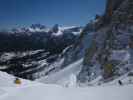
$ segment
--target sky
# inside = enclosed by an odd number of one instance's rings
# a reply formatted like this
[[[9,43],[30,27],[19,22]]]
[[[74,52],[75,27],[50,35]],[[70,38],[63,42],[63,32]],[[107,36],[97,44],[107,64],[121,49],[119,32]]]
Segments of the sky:
[[[0,0],[0,29],[5,28],[20,27],[24,26],[28,26],[32,24],[43,24],[47,26],[52,26],[55,24],[57,24],[66,26],[70,26],[74,25],[81,26],[86,24],[90,21],[89,20],[93,19],[96,14],[101,14],[104,12],[105,4],[105,0]]]

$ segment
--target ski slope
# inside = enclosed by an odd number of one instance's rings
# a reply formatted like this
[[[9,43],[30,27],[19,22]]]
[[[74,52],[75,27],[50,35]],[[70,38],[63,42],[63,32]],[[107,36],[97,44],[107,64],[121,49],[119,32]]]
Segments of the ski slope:
[[[12,76],[2,72],[0,72],[0,100],[133,100],[133,94],[132,96],[133,90],[133,85],[114,86],[98,86],[82,88],[76,87],[71,87],[67,88],[56,85],[47,84],[37,83],[39,82],[34,82],[22,79],[21,78],[22,83],[21,85],[17,85],[13,82],[15,77]]]
[[[83,60],[84,59],[81,59],[79,60],[63,69],[64,70],[60,70],[60,71],[48,76],[38,79],[37,81],[44,83],[51,84],[59,84],[64,86],[65,84],[65,86],[68,85],[75,85],[76,83],[76,76],[78,73],[80,71]]]
[[[54,85],[50,85],[36,84],[36,87],[35,85],[27,87],[22,88],[18,88],[18,89],[11,92],[6,91],[6,95],[0,96],[0,100],[133,100],[133,94],[132,96],[133,90],[133,85],[121,86],[100,87],[96,87],[80,88],[65,88]],[[1,89],[0,91],[2,92]]]

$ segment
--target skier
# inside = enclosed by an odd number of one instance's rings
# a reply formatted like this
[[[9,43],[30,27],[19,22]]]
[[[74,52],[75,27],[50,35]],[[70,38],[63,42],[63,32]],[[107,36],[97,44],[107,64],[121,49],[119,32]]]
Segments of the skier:
[[[122,81],[120,80],[118,81],[119,85],[123,85]]]
[[[20,85],[22,83],[20,79],[18,78],[17,77],[14,81],[15,84],[19,84]]]

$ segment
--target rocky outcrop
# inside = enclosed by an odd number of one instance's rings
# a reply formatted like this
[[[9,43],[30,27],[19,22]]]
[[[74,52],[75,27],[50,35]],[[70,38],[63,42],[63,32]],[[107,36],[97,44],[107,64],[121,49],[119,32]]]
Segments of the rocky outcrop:
[[[126,0],[107,0],[106,3],[105,15],[108,16],[112,14],[114,10],[115,11],[121,4],[121,3],[125,1]]]
[[[132,52],[132,48],[130,48],[131,43],[132,44],[131,39],[133,31],[133,16],[133,1],[131,0],[108,0],[107,5],[106,11],[105,13],[106,17],[110,19],[110,22],[104,26],[103,26],[95,32],[95,35],[92,40],[93,40],[90,46],[85,50],[85,54],[83,67],[80,72],[78,76],[77,76],[79,81],[82,83],[89,82],[92,80],[96,79],[97,77],[102,76],[102,79],[99,81],[108,81],[120,76],[132,69],[132,67],[128,65],[131,64],[130,59],[131,61],[133,54],[130,52]],[[102,20],[104,24],[104,22],[106,20]],[[110,8],[111,10],[111,16],[110,13]],[[85,37],[81,38],[84,39],[84,38]]]

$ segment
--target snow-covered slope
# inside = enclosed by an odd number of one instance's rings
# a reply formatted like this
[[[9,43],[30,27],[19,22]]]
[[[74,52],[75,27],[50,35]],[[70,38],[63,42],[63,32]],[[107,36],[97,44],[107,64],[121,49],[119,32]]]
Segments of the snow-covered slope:
[[[53,35],[58,36],[63,35],[65,31],[66,32],[69,32],[74,34],[75,35],[79,35],[82,29],[82,27],[76,26],[63,26],[56,24],[52,27],[51,28],[41,24],[32,24],[31,26],[27,27],[17,28],[13,28],[10,30],[5,30],[4,32],[15,34],[13,33],[19,33],[23,34],[28,33],[36,33],[40,32],[47,33],[52,32]],[[1,33],[1,29],[0,31]]]
[[[20,85],[14,85],[16,84],[12,83],[13,79],[13,77],[5,73],[1,72],[0,71],[0,82],[4,84],[5,83],[7,84],[3,86],[3,85],[0,84],[0,100],[106,100],[104,99],[111,100],[132,100],[133,98],[132,91],[133,93],[133,85],[117,86],[110,86],[96,87],[78,88],[73,87],[69,88],[65,88],[60,86],[54,85],[48,85],[35,82],[31,82],[26,80],[22,80],[22,84]],[[3,80],[1,80],[2,77]],[[4,76],[4,80],[3,78]],[[26,84],[23,84],[24,83]]]
[[[37,80],[38,81],[43,83],[52,84],[59,84],[65,86],[76,86],[77,80],[76,82],[76,77],[79,72],[81,68],[83,59],[82,59],[78,60],[78,61],[74,63],[59,71],[55,73],[52,73],[52,74],[45,77],[43,77]]]

